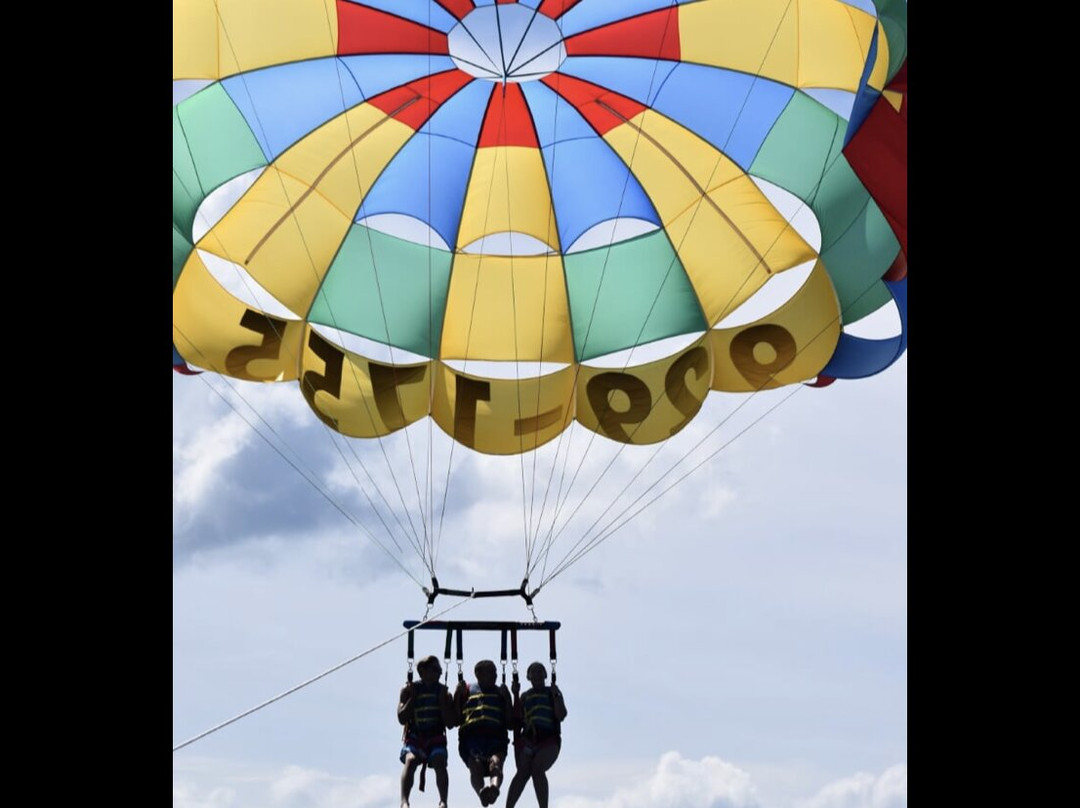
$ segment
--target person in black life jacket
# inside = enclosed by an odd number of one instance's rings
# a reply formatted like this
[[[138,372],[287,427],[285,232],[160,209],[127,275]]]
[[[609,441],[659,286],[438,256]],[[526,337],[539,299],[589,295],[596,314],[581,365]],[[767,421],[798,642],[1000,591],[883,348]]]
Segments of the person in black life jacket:
[[[474,666],[476,681],[473,685],[460,680],[454,695],[454,702],[461,720],[458,730],[459,753],[469,770],[471,785],[478,795],[482,806],[489,806],[497,799],[503,778],[503,767],[509,746],[508,733],[512,725],[512,706],[510,694],[505,685],[496,685],[496,666],[492,660],[482,660]],[[490,783],[484,784],[489,777]]]
[[[539,808],[548,808],[548,783],[546,774],[558,757],[561,746],[560,726],[567,713],[562,693],[556,685],[546,686],[547,671],[540,662],[532,662],[525,673],[532,687],[520,695],[520,685],[516,680],[512,685],[516,723],[521,729],[515,740],[515,757],[516,771],[508,790],[506,808],[514,808],[527,782],[531,777]]]
[[[457,710],[446,686],[439,682],[441,667],[436,656],[426,656],[418,662],[416,668],[421,681],[408,683],[401,689],[397,711],[398,721],[404,725],[403,744],[399,758],[404,765],[401,776],[401,808],[409,808],[409,799],[417,766],[421,765],[421,791],[424,786],[424,774],[428,765],[434,770],[439,798],[439,808],[446,808],[448,791],[447,750],[446,730],[456,725],[458,718]]]

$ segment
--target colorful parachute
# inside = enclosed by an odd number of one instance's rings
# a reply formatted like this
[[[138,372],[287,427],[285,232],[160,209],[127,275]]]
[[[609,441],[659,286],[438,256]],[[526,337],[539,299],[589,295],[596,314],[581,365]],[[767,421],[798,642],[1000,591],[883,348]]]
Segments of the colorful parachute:
[[[618,442],[661,442],[690,422],[710,390],[736,392],[871,375],[890,365],[906,349],[906,2],[893,0],[377,0],[175,0],[174,5],[174,368],[206,370],[245,380],[295,382],[320,419],[350,437],[384,436],[428,415],[458,442],[492,455],[526,452],[556,437],[573,420]],[[750,322],[729,326],[733,313],[782,274],[803,266],[806,279],[782,306]],[[847,333],[849,326],[886,305],[895,307],[902,328],[894,338],[874,341]],[[804,237],[775,201],[785,194],[813,214],[821,244]],[[682,336],[680,349],[639,364],[627,352]],[[615,367],[603,359],[630,356]]]

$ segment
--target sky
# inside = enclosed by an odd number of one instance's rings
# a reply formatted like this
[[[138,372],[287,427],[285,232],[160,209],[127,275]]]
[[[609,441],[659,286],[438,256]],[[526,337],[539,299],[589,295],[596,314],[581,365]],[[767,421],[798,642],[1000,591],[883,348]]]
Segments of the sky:
[[[574,496],[593,490],[551,549],[549,572],[601,510],[616,501],[599,525],[626,508],[616,496],[638,472],[630,497],[660,478],[643,503],[687,467],[662,475],[678,458],[709,459],[542,587],[530,612],[521,598],[435,598],[428,618],[560,621],[556,673],[568,705],[561,756],[549,774],[552,808],[904,808],[907,804],[907,356],[876,376],[815,389],[799,385],[746,397],[711,393],[698,416],[651,461],[655,447],[621,447],[572,427],[560,449],[579,472]],[[448,467],[451,487],[429,530],[438,534],[436,571],[444,588],[517,589],[523,575],[529,490],[542,502],[555,444],[523,458],[488,458],[457,447],[451,455],[440,431],[426,419],[383,441],[343,441],[316,420],[294,384],[238,384],[239,400],[218,376],[173,376],[173,808],[397,808],[400,771],[396,701],[408,667],[403,622],[425,617],[429,575],[410,546],[395,547],[357,486],[369,473],[388,492],[431,489],[430,502],[441,504]],[[450,806],[478,805],[451,732]],[[474,633],[464,636],[464,675],[479,658],[500,659],[498,634]],[[520,672],[535,658],[549,665],[546,636],[523,631],[519,640]],[[444,654],[442,632],[416,632],[416,656]],[[432,779],[423,794],[413,787],[412,808],[437,805]],[[518,805],[536,805],[530,786]],[[452,690],[458,663],[445,666]]]

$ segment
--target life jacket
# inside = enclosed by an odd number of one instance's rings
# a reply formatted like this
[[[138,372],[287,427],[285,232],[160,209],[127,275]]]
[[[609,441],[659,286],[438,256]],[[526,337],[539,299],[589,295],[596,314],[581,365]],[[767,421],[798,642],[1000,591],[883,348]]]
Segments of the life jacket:
[[[411,719],[409,723],[409,729],[422,735],[432,735],[445,732],[445,728],[440,701],[440,696],[444,686],[438,683],[427,684],[423,682],[414,683],[415,693]]]
[[[462,718],[461,727],[471,730],[478,729],[507,730],[507,717],[505,713],[505,702],[501,693],[496,687],[486,690],[476,683],[469,685],[468,696],[462,709]]]
[[[560,726],[555,716],[554,709],[554,702],[550,688],[545,686],[541,688],[533,688],[522,694],[521,700],[523,725],[526,733],[534,737],[555,735],[559,734]]]

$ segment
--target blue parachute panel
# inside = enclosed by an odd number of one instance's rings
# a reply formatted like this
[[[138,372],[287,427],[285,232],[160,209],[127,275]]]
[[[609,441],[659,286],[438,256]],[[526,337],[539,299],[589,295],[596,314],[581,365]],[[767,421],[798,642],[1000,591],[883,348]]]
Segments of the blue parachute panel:
[[[543,85],[533,84],[523,88],[539,132],[548,131],[549,137],[539,137],[551,189],[560,242],[565,250],[583,233],[595,224],[619,217],[639,218],[660,225],[659,216],[644,190],[619,156],[595,132],[573,107]],[[553,141],[549,133],[557,127],[562,132],[573,132],[577,137]]]
[[[835,353],[820,375],[841,379],[851,379],[868,377],[880,372],[890,366],[905,352],[907,344],[907,277],[899,281],[884,281],[892,295],[898,311],[901,323],[901,334],[887,339],[875,340],[841,334]]]
[[[370,191],[357,214],[357,220],[378,214],[394,213],[412,216],[429,224],[452,249],[455,245],[464,199],[475,151],[478,134],[493,86],[486,82],[473,82],[442,105],[420,131],[413,136],[386,167]],[[428,189],[423,193],[417,193],[417,189]]]
[[[556,142],[577,139],[595,139],[597,135],[595,130],[575,109],[547,87],[539,82],[527,82],[520,85],[529,107],[540,146],[545,148]]]
[[[272,161],[301,138],[362,100],[363,96],[352,76],[337,59],[323,59],[286,64],[267,68],[224,79],[221,84],[244,117],[267,157]]]
[[[795,91],[789,86],[738,72],[700,65],[664,61],[611,57],[575,57],[563,63],[564,72],[605,87],[649,106],[694,132],[724,153],[745,170],[749,168],[762,143]]]
[[[376,54],[343,57],[342,61],[351,73],[366,99],[414,80],[457,67],[448,56],[430,56],[426,54]]]

